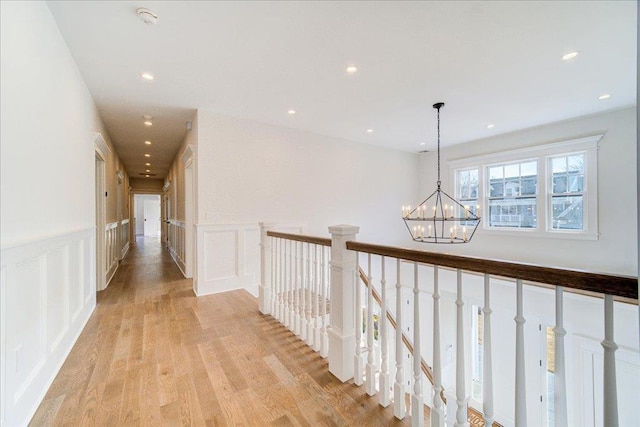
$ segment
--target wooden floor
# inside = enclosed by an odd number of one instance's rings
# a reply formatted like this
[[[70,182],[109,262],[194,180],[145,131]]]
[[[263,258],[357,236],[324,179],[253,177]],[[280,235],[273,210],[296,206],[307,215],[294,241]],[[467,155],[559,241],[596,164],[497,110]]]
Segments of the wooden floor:
[[[410,425],[409,416],[400,422],[394,418],[391,408],[384,409],[377,404],[377,397],[368,397],[362,387],[340,382],[328,372],[327,363],[271,317],[259,314],[256,299],[243,290],[196,298],[193,293],[191,280],[185,280],[157,239],[145,241],[141,239],[130,251],[107,290],[98,293],[96,309],[33,418],[31,425],[97,425],[101,426],[130,425],[344,425],[373,426]]]

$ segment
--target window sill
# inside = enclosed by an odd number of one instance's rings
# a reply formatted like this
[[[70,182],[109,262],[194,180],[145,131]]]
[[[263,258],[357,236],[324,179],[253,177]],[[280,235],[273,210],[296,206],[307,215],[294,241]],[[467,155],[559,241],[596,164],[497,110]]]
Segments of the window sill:
[[[588,240],[595,241],[599,239],[599,233],[595,232],[582,232],[560,231],[543,231],[536,229],[500,229],[484,227],[484,228],[478,230],[478,235],[493,236],[516,237],[529,237],[547,239],[581,240]]]

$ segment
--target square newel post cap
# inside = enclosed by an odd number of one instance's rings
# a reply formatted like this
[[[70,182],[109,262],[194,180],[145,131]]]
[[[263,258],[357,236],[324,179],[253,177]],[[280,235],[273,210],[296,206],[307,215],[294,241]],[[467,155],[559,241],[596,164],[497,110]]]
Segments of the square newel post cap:
[[[344,224],[338,224],[340,225],[329,226],[328,230],[331,235],[343,236],[348,235],[353,235],[359,233],[359,226],[348,225]]]
[[[258,223],[260,227],[264,229],[264,228],[268,229],[273,228],[276,226],[276,223],[271,221],[267,221],[265,222],[260,222]]]

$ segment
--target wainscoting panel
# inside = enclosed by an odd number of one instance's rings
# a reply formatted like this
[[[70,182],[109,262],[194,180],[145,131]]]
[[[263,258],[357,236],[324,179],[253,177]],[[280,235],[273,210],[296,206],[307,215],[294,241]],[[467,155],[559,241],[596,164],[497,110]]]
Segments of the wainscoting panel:
[[[0,377],[0,421],[2,426],[27,425],[95,307],[95,228],[88,228],[5,248],[1,250],[0,281],[0,316],[2,336],[0,343],[1,372]]]
[[[186,224],[183,222],[175,220],[169,220],[167,227],[168,236],[167,241],[168,249],[170,254],[185,277],[187,277],[186,272],[185,256],[186,252],[186,242],[185,238],[186,234]]]
[[[260,276],[260,228],[258,224],[217,224],[213,225],[196,225],[197,268],[194,280],[194,291],[197,296],[222,292],[237,289],[245,289],[254,295],[258,296],[258,284]],[[305,225],[287,223],[278,225],[274,228],[279,231],[293,233],[301,233]]]

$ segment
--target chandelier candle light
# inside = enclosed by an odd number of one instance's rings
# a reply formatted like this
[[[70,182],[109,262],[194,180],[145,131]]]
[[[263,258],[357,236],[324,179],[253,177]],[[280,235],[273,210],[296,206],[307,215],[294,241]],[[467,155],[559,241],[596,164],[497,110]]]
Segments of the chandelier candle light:
[[[445,104],[441,102],[432,105],[437,111],[437,189],[421,203],[413,209],[409,206],[402,206],[402,217],[414,241],[425,243],[457,244],[470,242],[480,222],[480,206],[471,207],[461,204],[441,189],[440,168],[440,110]]]

